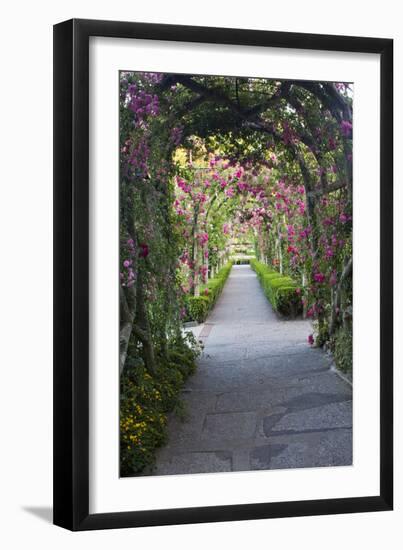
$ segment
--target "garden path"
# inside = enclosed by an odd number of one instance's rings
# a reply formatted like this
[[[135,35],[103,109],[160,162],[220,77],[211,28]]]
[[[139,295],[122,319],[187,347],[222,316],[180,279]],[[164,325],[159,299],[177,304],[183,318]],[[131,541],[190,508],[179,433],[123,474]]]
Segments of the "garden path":
[[[277,317],[265,297],[255,274],[250,266],[234,266],[219,300],[200,333],[205,346],[196,374],[189,379],[183,392],[188,417],[185,423],[171,414],[168,424],[169,439],[167,445],[159,450],[153,475],[348,465],[352,463],[352,388],[330,369],[330,359],[323,350],[310,348],[306,339],[312,330],[308,320],[284,320]]]

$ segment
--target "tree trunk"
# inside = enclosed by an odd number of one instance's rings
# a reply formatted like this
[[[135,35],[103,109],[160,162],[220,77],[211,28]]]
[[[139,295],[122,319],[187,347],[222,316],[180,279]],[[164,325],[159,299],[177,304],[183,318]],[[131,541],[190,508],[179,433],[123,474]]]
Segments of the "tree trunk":
[[[144,287],[144,280],[143,269],[140,267],[138,271],[137,292],[136,302],[137,300],[136,322],[133,326],[133,330],[136,335],[141,340],[143,348],[143,357],[146,368],[150,374],[156,375],[156,366],[154,348],[151,336],[150,326],[145,302]]]
[[[208,255],[206,256],[204,256],[204,263],[206,270],[206,282],[208,281],[209,275],[209,259]],[[204,253],[208,250],[204,250],[203,255]]]
[[[128,294],[131,299],[127,299],[123,288],[120,284],[119,292],[120,296],[120,314],[121,318],[120,327],[120,359],[119,363],[120,369],[120,375],[123,372],[127,356],[128,346],[132,332],[135,313],[135,295],[134,286],[127,290]]]
[[[199,250],[198,241],[196,237],[194,244],[193,251],[194,251],[193,255],[194,269],[193,280],[194,284],[193,291],[194,296],[196,297],[200,296],[200,287],[199,264]]]
[[[305,271],[305,269],[302,274],[302,287],[304,291],[303,293],[304,297],[303,306],[303,311],[302,313],[303,319],[306,319],[307,315],[307,301],[305,298],[305,288],[307,283],[307,279]]]
[[[283,263],[282,244],[281,233],[280,226],[278,226],[277,231],[277,237],[278,235],[277,244],[278,254],[279,268],[280,274],[283,274]]]
[[[198,230],[198,209],[195,205],[193,225],[193,237],[192,250],[193,272],[193,296],[198,297],[200,294],[199,271],[199,253]]]
[[[351,275],[352,271],[352,256],[346,262],[338,284],[336,288],[332,292],[332,306],[331,317],[329,327],[329,336],[333,335],[336,330],[338,317],[337,313],[337,309],[341,310],[340,309],[341,305],[341,298],[343,282]]]

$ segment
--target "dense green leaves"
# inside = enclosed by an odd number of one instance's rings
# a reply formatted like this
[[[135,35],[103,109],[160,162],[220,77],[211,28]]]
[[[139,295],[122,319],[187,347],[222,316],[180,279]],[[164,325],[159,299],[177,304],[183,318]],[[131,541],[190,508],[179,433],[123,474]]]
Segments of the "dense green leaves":
[[[214,278],[210,279],[206,284],[201,287],[201,296],[188,296],[186,300],[187,315],[187,319],[196,321],[200,323],[204,321],[216,302],[223,289],[232,267],[232,262],[228,262],[217,274]]]
[[[302,312],[302,305],[300,295],[300,289],[295,281],[289,277],[282,275],[278,272],[269,268],[268,266],[256,260],[251,259],[250,263],[251,267],[257,273],[265,295],[270,302],[274,310],[286,316],[294,317]]]

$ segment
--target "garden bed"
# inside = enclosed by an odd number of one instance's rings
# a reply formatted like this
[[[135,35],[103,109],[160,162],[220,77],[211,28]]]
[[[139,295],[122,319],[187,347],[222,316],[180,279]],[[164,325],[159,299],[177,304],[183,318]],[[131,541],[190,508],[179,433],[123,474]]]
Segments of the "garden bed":
[[[217,276],[211,279],[205,284],[201,286],[199,297],[191,296],[187,297],[186,301],[187,319],[189,321],[196,321],[200,323],[204,321],[213,307],[222,291],[223,288],[232,268],[232,261],[230,261],[218,272]]]
[[[275,311],[285,316],[291,317],[295,317],[302,313],[302,304],[300,294],[300,290],[296,282],[290,277],[283,275],[261,262],[255,259],[251,259],[250,264],[253,270],[256,272],[265,295]]]
[[[142,474],[145,468],[152,469],[157,449],[167,441],[167,414],[173,411],[180,415],[183,414],[183,405],[180,399],[180,392],[186,380],[196,369],[196,359],[200,351],[200,347],[191,333],[171,340],[166,354],[159,353],[156,359],[157,368],[155,373],[148,372],[140,358],[129,363],[120,379],[120,473],[122,477]],[[131,351],[131,356],[135,357],[135,350]]]

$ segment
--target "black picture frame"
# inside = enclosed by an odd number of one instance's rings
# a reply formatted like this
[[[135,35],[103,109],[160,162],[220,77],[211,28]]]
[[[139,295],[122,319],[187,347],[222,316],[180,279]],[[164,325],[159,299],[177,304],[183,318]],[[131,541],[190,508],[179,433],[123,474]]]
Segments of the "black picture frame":
[[[74,19],[54,25],[54,524],[72,530],[84,530],[224,521],[391,510],[393,506],[393,214],[393,39],[369,38],[170,25]],[[334,499],[232,505],[94,514],[89,513],[89,182],[89,38],[93,36],[287,48],[380,54],[381,59],[380,190],[381,230],[380,290],[380,493],[372,496]]]

